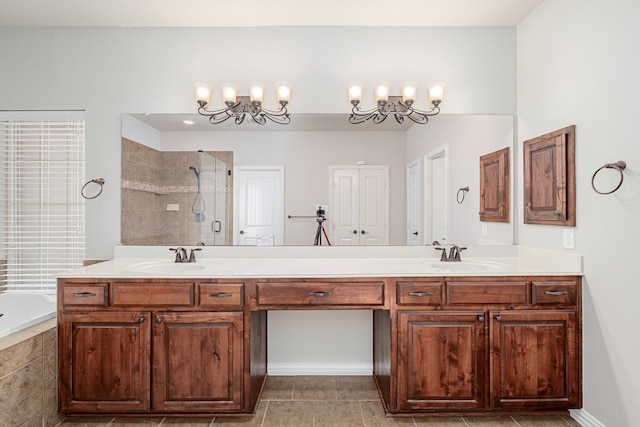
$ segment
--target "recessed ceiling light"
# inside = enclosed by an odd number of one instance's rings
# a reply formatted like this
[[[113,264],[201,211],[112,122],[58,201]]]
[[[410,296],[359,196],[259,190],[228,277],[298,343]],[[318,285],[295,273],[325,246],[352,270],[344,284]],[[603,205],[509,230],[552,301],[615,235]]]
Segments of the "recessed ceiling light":
[[[182,123],[186,125],[193,125],[194,123],[194,121],[192,120],[183,120]]]

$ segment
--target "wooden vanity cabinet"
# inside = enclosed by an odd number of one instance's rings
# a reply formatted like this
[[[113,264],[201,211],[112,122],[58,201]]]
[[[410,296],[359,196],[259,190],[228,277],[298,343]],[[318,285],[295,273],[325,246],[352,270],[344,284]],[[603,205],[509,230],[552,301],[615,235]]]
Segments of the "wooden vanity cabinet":
[[[471,278],[443,278],[441,304],[434,304],[433,296],[425,297],[423,302],[403,299],[408,287],[422,293],[439,294],[433,282],[396,282],[397,298],[397,334],[392,337],[392,350],[397,349],[397,391],[392,389],[390,401],[384,403],[389,414],[451,411],[486,412],[561,410],[581,407],[581,298],[579,277],[475,277]]]
[[[115,280],[95,285],[77,281],[60,279],[59,294],[64,295],[59,308],[59,409],[64,412],[79,414],[118,413],[220,413],[241,412],[245,410],[244,389],[244,334],[243,283],[201,283],[194,281],[157,280],[146,282],[139,280]],[[96,295],[95,289],[103,289],[106,295]]]

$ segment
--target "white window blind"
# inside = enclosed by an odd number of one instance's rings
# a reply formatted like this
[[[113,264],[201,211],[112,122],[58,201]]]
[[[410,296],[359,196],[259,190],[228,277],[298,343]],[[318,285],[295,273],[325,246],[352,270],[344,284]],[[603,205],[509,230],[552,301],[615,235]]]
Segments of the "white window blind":
[[[79,120],[65,121],[0,121],[0,174],[2,178],[0,189],[0,258],[0,287],[9,290],[25,290],[54,291],[56,287],[56,273],[82,266],[85,255],[84,201],[81,196],[81,190],[85,167],[84,142],[84,120]]]

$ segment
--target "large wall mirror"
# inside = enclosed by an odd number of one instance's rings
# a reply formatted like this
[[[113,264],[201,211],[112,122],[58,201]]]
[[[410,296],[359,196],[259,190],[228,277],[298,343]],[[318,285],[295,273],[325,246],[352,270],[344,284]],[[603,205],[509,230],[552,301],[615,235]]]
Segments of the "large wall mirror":
[[[330,174],[337,168],[367,180],[371,170],[386,169],[385,188],[388,208],[383,226],[387,228],[389,245],[429,245],[434,240],[462,245],[509,245],[514,243],[514,213],[508,223],[481,223],[479,219],[479,158],[483,155],[507,147],[514,147],[514,118],[509,115],[441,115],[434,117],[425,125],[398,124],[390,120],[382,125],[350,125],[345,114],[294,114],[289,126],[237,124],[212,125],[199,115],[181,114],[122,114],[122,182],[121,241],[123,245],[228,245],[242,243],[241,216],[247,188],[264,191],[271,196],[256,199],[255,222],[272,222],[281,228],[281,239],[252,240],[249,244],[313,245],[318,226],[317,215],[319,206],[326,211],[326,220],[322,225],[332,239],[337,212],[336,186],[342,185]],[[460,201],[459,188],[466,188],[464,199]],[[373,209],[364,204],[364,211],[371,213]],[[339,214],[344,217],[348,210],[342,209]],[[279,210],[272,207],[275,202],[281,206]],[[282,186],[274,191],[272,185]]]

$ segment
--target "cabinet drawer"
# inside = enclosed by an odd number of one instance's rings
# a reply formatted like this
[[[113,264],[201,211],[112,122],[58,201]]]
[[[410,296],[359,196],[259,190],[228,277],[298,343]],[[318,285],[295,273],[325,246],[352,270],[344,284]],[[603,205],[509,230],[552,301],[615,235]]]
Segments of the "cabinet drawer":
[[[527,281],[492,282],[460,282],[446,282],[446,294],[447,304],[454,305],[485,304],[527,304]]]
[[[418,305],[441,305],[441,282],[397,282],[397,298],[398,304],[405,305],[411,304]]]
[[[194,306],[194,283],[132,283],[123,282],[112,284],[111,306]]]
[[[97,306],[106,307],[108,304],[108,283],[102,283],[100,284],[76,284],[72,285],[68,284],[64,285],[63,294],[63,306]]]
[[[243,293],[244,285],[240,283],[241,284],[199,284],[199,303],[201,307],[234,306],[243,306]]]
[[[532,281],[532,304],[554,304],[575,305],[577,302],[577,292],[578,286],[577,282],[557,281],[540,281],[542,282]]]
[[[384,282],[355,283],[311,282],[292,283],[258,283],[256,291],[258,305],[265,305],[380,305],[384,304]]]

